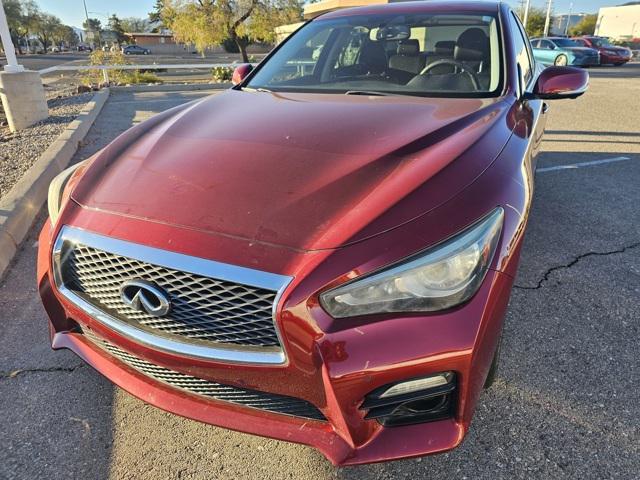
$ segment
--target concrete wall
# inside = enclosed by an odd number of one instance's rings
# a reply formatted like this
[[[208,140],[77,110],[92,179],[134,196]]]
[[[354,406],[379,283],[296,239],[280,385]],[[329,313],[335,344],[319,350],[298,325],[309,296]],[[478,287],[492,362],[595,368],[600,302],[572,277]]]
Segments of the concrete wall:
[[[595,34],[601,36],[622,40],[630,40],[634,38],[640,38],[640,5],[635,5],[600,8],[596,25]]]
[[[316,3],[310,3],[304,6],[304,19],[311,19],[327,12],[344,8],[380,4],[390,3],[390,0],[323,0]]]

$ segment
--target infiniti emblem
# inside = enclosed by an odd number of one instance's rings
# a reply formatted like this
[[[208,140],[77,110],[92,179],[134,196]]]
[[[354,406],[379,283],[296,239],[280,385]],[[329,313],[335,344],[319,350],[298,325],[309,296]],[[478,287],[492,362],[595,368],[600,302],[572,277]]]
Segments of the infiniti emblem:
[[[171,303],[168,295],[159,287],[153,283],[140,279],[133,279],[123,283],[120,289],[120,295],[122,300],[125,304],[133,309],[141,312],[145,312],[154,317],[161,317],[169,313],[171,307]]]

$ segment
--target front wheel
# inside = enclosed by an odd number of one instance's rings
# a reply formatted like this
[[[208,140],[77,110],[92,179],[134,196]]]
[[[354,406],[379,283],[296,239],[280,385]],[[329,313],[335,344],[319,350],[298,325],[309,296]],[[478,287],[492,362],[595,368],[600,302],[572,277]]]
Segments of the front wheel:
[[[567,64],[567,56],[563,54],[562,54],[558,56],[557,56],[554,62],[554,65],[559,66],[566,66]]]
[[[618,63],[614,63],[614,66],[620,66],[624,65],[624,62],[620,62]]]

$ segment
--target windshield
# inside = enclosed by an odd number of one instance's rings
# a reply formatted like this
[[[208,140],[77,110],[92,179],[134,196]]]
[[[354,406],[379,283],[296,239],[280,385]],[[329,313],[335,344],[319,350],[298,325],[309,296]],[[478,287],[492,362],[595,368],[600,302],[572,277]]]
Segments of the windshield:
[[[580,47],[581,45],[577,43],[577,42],[573,40],[560,38],[555,38],[557,39],[553,39],[554,43],[558,46],[563,47]]]
[[[494,16],[459,14],[401,14],[356,16],[313,21],[301,28],[252,77],[246,87],[274,91],[361,94],[396,94],[430,96],[471,97],[496,95],[501,84],[501,52],[497,20]]]
[[[613,45],[607,40],[609,39],[599,38],[592,38],[591,40],[594,45],[598,47],[613,47]]]

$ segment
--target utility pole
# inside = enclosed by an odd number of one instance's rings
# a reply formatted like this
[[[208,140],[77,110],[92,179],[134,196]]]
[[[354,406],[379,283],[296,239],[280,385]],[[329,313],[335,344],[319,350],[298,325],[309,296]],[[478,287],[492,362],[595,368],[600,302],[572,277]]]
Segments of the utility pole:
[[[568,32],[571,20],[572,14],[573,2],[570,3],[568,18],[567,16],[567,21],[565,26],[565,30],[564,32],[565,36],[568,36]]]
[[[524,14],[523,21],[523,25],[526,31],[527,24],[530,5],[530,0],[526,0]]]
[[[83,0],[83,4],[85,13],[86,23],[86,27],[87,31],[92,33],[91,36],[92,41],[94,40],[95,36],[92,29],[91,30],[91,25],[89,21],[88,11],[87,9],[86,0]],[[87,38],[90,35],[86,35]]]
[[[547,4],[547,8],[545,24],[544,29],[544,35],[542,36],[548,36],[549,32],[551,16],[552,6],[552,0],[548,0]]]

